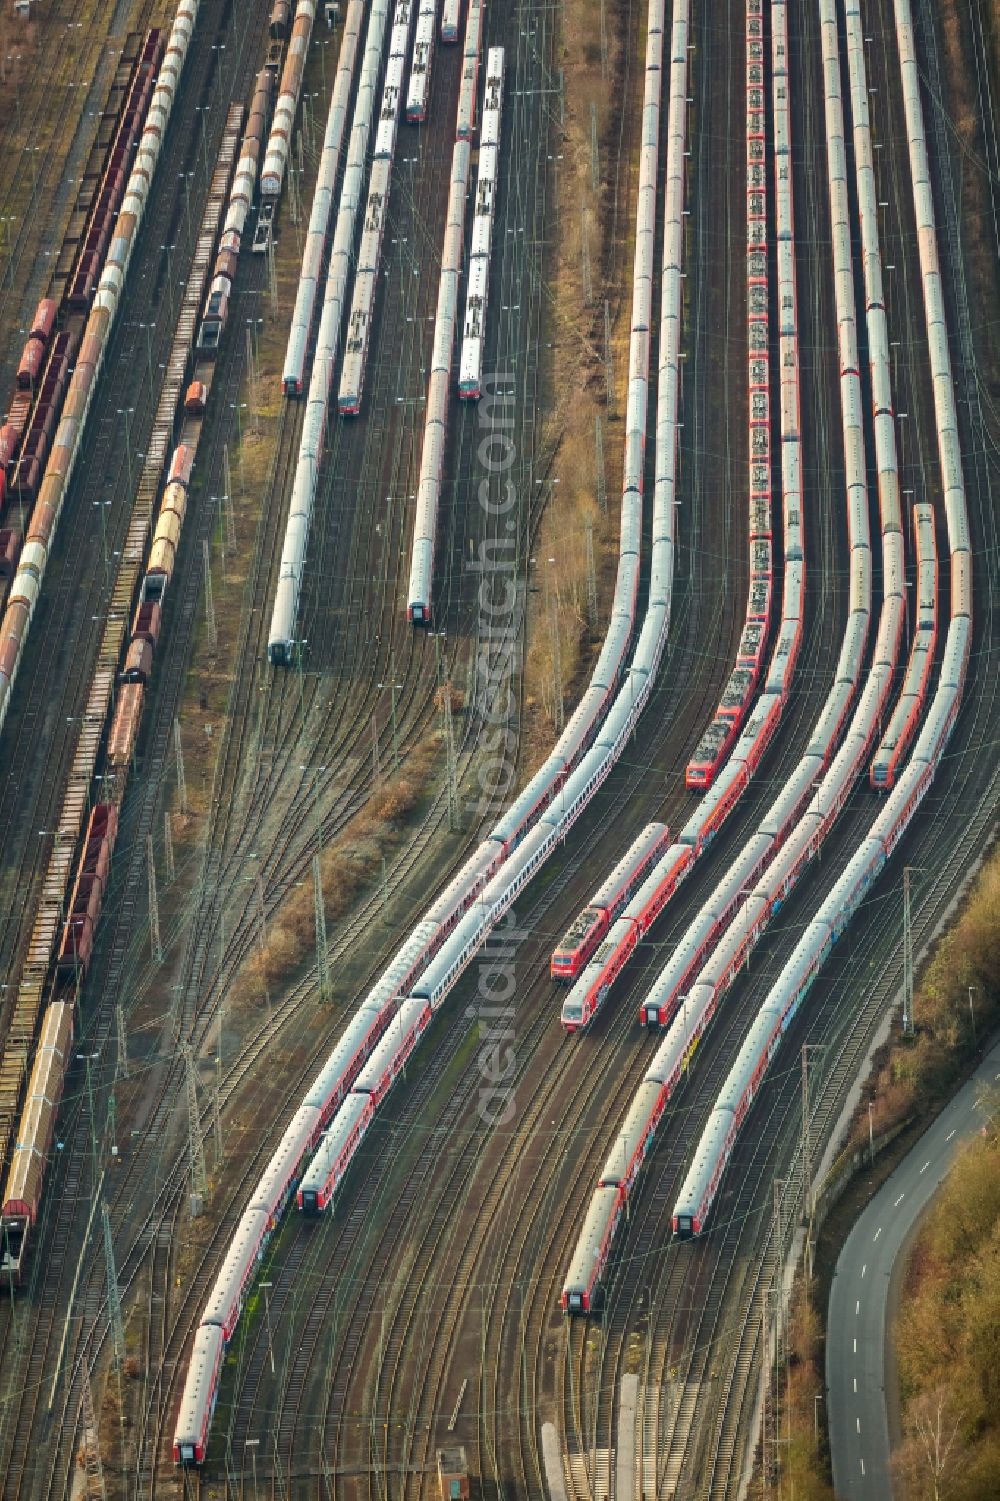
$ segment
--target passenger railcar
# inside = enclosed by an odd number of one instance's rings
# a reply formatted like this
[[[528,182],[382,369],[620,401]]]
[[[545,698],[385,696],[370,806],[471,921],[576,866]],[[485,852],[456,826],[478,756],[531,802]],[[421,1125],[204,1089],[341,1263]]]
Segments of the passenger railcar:
[[[482,378],[494,215],[497,189],[504,72],[504,52],[502,48],[491,48],[488,54],[479,161],[459,373],[459,397],[464,400],[478,400],[482,393]]]
[[[599,1302],[598,1293],[623,1205],[615,1187],[599,1187],[595,1193],[590,1205],[579,1240],[562,1289],[561,1304],[566,1314],[592,1313]]]
[[[343,415],[356,415],[360,412],[382,250],[384,227],[388,209],[392,164],[395,151],[403,73],[415,6],[410,0],[396,0],[390,37],[389,50],[376,129],[374,153],[357,265],[338,395],[338,411]]]
[[[415,124],[422,123],[426,120],[430,94],[430,86],[436,29],[437,0],[419,0],[415,37],[407,89],[406,108],[406,121]]]
[[[565,745],[541,779],[535,778],[534,803],[513,821],[501,820],[487,838],[503,851],[503,862],[491,877],[483,877],[493,861],[476,856],[474,882],[484,881],[477,899],[452,926],[447,911],[436,921],[418,925],[375,987],[387,996],[397,996],[399,985],[408,984],[409,1000],[399,1007],[398,1017],[416,1015],[420,1031],[440,1005],[487,936],[584,807],[620,753],[647,698],[669,618],[670,576],[674,545],[674,487],[676,455],[678,349],[682,295],[680,256],[683,239],[683,193],[675,187],[665,228],[664,279],[659,350],[661,378],[657,398],[657,428],[670,435],[658,446],[653,514],[654,567],[651,573],[651,612],[641,632],[636,665],[626,676],[605,722],[584,752],[589,736],[580,720],[567,727]],[[622,679],[621,663],[634,626],[637,551],[641,520],[640,489],[633,476],[628,476],[623,495],[622,539],[623,555],[612,608],[615,648],[604,651],[592,681],[597,690],[595,714]],[[672,59],[668,145],[669,177],[683,183],[686,116],[687,0],[678,0],[674,25],[676,56]],[[259,1235],[251,1232],[218,1292],[230,1331],[238,1315],[240,1299],[270,1229],[267,1213]],[[401,1021],[401,1037],[388,1058],[372,1055],[356,1086],[372,1094],[383,1092],[409,1042],[410,1023]],[[658,65],[647,67],[646,97],[658,105],[660,82]],[[640,198],[642,232],[652,232],[655,207],[648,194]],[[663,0],[652,0],[649,28],[662,42]],[[645,152],[641,184],[656,184],[656,156]],[[300,1127],[303,1142],[322,1130],[318,1111]],[[633,330],[635,339],[648,341],[649,322]],[[287,1159],[282,1146],[282,1182],[286,1181]],[[202,1323],[214,1322],[211,1300]],[[525,832],[524,818],[537,818],[536,826]],[[452,929],[442,942],[441,932],[447,924]],[[260,1213],[252,1201],[247,1215]],[[297,1173],[302,1158],[291,1164]]]
[[[648,875],[653,865],[669,845],[670,829],[662,823],[651,823],[640,834],[568,930],[553,953],[550,964],[551,978],[570,982],[577,978],[616,917]]]
[[[935,418],[942,469],[952,483],[948,533],[957,588],[953,586],[952,613],[939,683],[907,767],[888,794],[884,807],[785,964],[738,1056],[701,1141],[674,1210],[674,1230],[679,1235],[699,1234],[704,1228],[741,1123],[766,1068],[819,969],[901,837],[931,782],[954,723],[967,669],[971,604],[971,560],[968,550],[968,526],[947,337],[929,341],[936,389]],[[908,0],[898,0],[897,34],[918,230],[927,236],[918,242],[927,330],[947,328],[937,261],[919,79]],[[856,0],[848,0],[847,21],[850,84],[857,123],[859,171],[871,160],[862,27]],[[865,753],[869,735],[854,732],[831,767],[832,786],[816,799],[818,815],[824,826],[842,800],[844,785]],[[837,20],[833,0],[822,0],[824,60],[830,65],[839,55]],[[834,82],[827,95],[828,122],[841,120],[839,69],[827,65],[826,77]],[[860,195],[863,230],[877,237],[873,197],[867,186]],[[877,646],[872,678],[891,678],[892,657],[881,663]],[[874,398],[888,409],[888,380],[883,371]],[[831,181],[842,172],[842,154],[830,152]],[[885,606],[892,607],[894,596],[888,593]],[[878,704],[878,689],[867,696]],[[892,629],[879,634],[891,642]]]

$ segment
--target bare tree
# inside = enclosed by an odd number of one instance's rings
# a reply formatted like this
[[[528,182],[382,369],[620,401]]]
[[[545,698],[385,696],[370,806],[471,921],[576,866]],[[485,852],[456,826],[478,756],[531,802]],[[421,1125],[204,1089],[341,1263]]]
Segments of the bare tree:
[[[907,1439],[896,1457],[895,1465],[911,1496],[929,1497],[933,1501],[947,1501],[955,1481],[964,1467],[965,1452],[961,1442],[961,1414],[947,1385],[919,1394],[910,1404],[906,1416]]]

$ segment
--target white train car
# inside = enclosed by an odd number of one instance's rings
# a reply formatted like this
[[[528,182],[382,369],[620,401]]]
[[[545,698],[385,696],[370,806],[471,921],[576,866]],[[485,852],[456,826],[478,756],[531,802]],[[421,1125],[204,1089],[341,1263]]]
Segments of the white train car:
[[[482,121],[479,167],[476,190],[471,248],[459,373],[459,397],[465,400],[479,400],[481,388],[499,154],[504,72],[504,53],[502,48],[491,48],[487,57],[487,71]]]
[[[420,0],[417,16],[416,30],[406,95],[406,119],[408,123],[423,123],[427,117],[436,30],[437,0]]]
[[[454,146],[432,351],[431,370],[425,414],[407,600],[407,618],[415,625],[429,625],[432,617],[432,589],[438,506],[441,494],[452,358],[454,348],[470,164],[469,142],[460,140]]]
[[[444,0],[442,11],[441,28],[441,41],[450,45],[457,42],[461,10],[461,0]]]
[[[479,64],[482,41],[483,11],[482,0],[469,0],[463,55],[455,138],[459,140],[471,140],[475,130]],[[447,39],[442,32],[442,40]]]
[[[338,395],[338,409],[341,415],[356,415],[360,412],[382,249],[384,228],[388,208],[392,165],[396,142],[401,92],[415,0],[397,0],[395,8],[375,141],[374,154],[357,265]]]
[[[901,838],[934,777],[955,721],[964,688],[971,640],[972,570],[966,501],[947,336],[947,322],[939,271],[919,78],[909,0],[896,0],[897,46],[901,70],[912,183],[919,230],[918,251],[935,402],[935,424],[940,467],[951,506],[946,512],[953,581],[950,622],[938,685],[909,762],[886,799],[884,807],[783,968],[737,1058],[719,1101],[732,1111],[732,1123],[724,1133],[705,1131],[674,1209],[674,1231],[681,1236],[700,1234],[704,1229],[740,1125],[755,1090],[815,975]],[[867,123],[867,96],[861,18],[856,0],[848,0],[846,13],[852,99],[856,125]],[[836,43],[836,17],[831,0],[824,7],[824,42],[832,57]]]
[[[298,454],[268,638],[268,661],[273,665],[289,666],[295,659],[298,608],[331,394],[348,291],[357,216],[363,199],[365,162],[372,121],[380,96],[377,86],[385,28],[389,12],[389,0],[371,0],[364,52],[352,118],[347,157]]]
[[[305,367],[317,300],[321,287],[323,264],[333,206],[365,9],[364,0],[350,0],[343,27],[336,74],[320,159],[282,376],[283,393],[289,397],[301,397],[305,388]]]

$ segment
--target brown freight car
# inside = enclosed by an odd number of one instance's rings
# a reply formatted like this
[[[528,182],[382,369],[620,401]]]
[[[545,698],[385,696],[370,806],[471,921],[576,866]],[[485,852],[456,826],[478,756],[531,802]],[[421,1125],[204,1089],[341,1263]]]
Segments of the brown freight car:
[[[153,647],[148,640],[138,638],[130,643],[122,673],[122,682],[127,683],[146,683],[151,672],[153,659]]]
[[[52,298],[43,298],[37,306],[32,323],[30,334],[32,338],[40,339],[43,343],[47,344],[54,326],[58,310],[58,302]]]
[[[120,691],[108,743],[108,762],[114,768],[127,767],[131,760],[135,745],[143,704],[144,688],[141,683],[128,683],[123,685]]]
[[[46,1010],[29,1083],[22,1123],[7,1179],[0,1218],[0,1271],[4,1279],[19,1280],[27,1234],[36,1221],[48,1154],[51,1147],[73,1039],[74,1007],[69,1002],[54,1002]]]
[[[22,391],[32,391],[37,386],[45,353],[45,345],[43,341],[32,336],[25,344],[16,375],[17,386]]]
[[[197,380],[190,384],[185,395],[184,408],[187,413],[195,415],[204,413],[207,397],[207,387],[204,382]]]
[[[142,639],[148,641],[154,648],[159,638],[162,616],[161,608],[158,602],[154,601],[140,603],[136,611],[133,623],[133,639]]]

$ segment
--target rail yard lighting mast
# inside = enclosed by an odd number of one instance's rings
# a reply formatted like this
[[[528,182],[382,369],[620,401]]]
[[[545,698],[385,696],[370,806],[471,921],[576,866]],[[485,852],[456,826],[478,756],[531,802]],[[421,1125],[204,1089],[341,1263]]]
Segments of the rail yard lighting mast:
[[[260,1285],[264,1293],[265,1305],[265,1315],[271,1373],[273,1378],[275,1374],[275,1366],[273,1348],[272,1331],[269,1304],[269,1292],[273,1284],[269,1281],[263,1281]]]
[[[259,1445],[259,1439],[245,1439],[245,1449],[251,1450],[251,1458],[253,1479],[254,1495],[254,1501],[258,1501],[256,1457],[257,1448]]]

